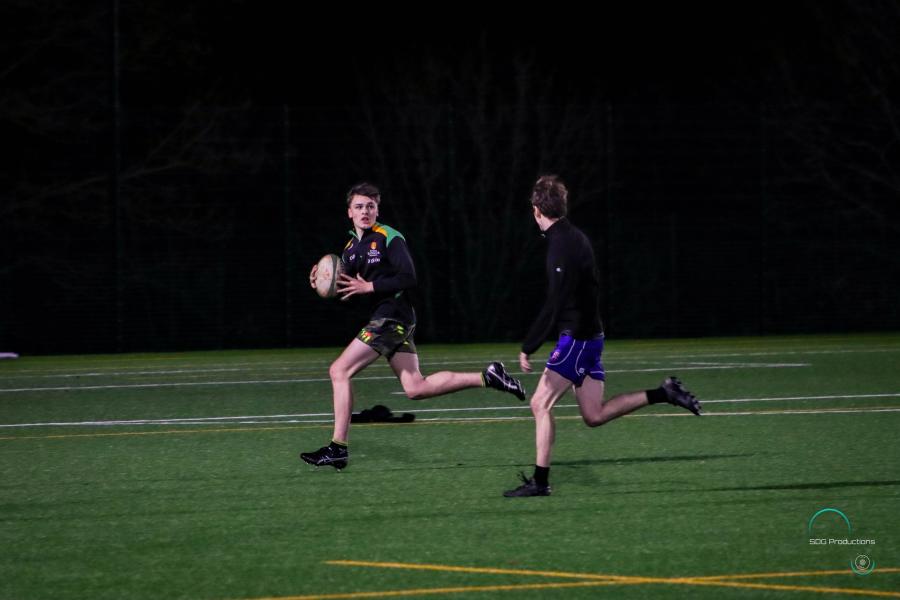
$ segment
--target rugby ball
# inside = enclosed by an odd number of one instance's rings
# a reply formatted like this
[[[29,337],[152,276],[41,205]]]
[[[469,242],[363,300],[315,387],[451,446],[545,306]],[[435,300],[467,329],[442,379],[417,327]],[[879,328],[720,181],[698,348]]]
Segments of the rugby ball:
[[[344,272],[343,264],[341,258],[334,254],[327,254],[318,261],[315,279],[315,288],[318,295],[323,298],[331,298],[337,295],[337,283],[339,275]]]

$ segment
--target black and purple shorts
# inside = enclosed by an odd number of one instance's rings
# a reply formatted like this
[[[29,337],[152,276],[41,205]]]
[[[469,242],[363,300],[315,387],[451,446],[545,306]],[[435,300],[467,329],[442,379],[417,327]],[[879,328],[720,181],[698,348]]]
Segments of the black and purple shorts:
[[[577,340],[568,335],[562,334],[559,338],[558,344],[551,354],[546,364],[546,368],[556,372],[574,383],[575,387],[580,387],[586,377],[605,382],[605,373],[601,358],[604,344],[604,338],[602,334],[591,340]]]

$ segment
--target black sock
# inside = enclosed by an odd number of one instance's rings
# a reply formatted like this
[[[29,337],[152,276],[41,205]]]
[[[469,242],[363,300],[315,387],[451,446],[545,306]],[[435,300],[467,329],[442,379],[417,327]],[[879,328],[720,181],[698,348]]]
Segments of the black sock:
[[[650,390],[645,390],[648,398],[649,404],[652,404],[668,402],[668,396],[665,391],[662,387],[660,387]]]
[[[339,442],[332,440],[329,445],[333,450],[345,450],[348,448],[348,444]]]
[[[550,467],[543,467],[535,465],[534,475],[533,477],[535,481],[538,485],[546,487],[548,484],[549,473]]]

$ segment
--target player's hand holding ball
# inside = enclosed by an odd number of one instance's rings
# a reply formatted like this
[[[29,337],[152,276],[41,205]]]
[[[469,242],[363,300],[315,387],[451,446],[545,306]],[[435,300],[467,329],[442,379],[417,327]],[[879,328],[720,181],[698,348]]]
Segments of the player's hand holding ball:
[[[363,279],[359,274],[352,278],[345,274],[343,262],[340,257],[334,254],[327,254],[320,259],[317,264],[312,267],[309,277],[311,287],[315,289],[318,295],[323,298],[332,298],[339,295],[341,300],[345,300],[354,295],[374,292],[374,287],[372,283]]]
[[[356,294],[362,294],[374,292],[374,287],[373,283],[365,280],[358,274],[353,278],[341,272],[338,280],[337,293],[341,295],[341,300],[346,300],[350,297]]]

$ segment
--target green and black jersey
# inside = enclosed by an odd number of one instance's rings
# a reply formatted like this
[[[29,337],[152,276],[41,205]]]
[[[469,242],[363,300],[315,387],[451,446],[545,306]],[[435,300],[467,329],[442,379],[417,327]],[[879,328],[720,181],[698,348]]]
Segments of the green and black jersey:
[[[351,230],[351,238],[344,247],[342,258],[347,276],[354,277],[358,274],[365,280],[373,283],[374,293],[359,297],[372,304],[370,320],[383,319],[393,319],[409,325],[415,324],[416,320],[411,294],[417,283],[415,268],[404,236],[392,228],[376,222],[371,228],[364,230],[361,237],[357,237],[356,232]]]

